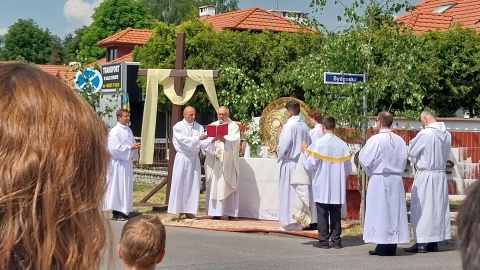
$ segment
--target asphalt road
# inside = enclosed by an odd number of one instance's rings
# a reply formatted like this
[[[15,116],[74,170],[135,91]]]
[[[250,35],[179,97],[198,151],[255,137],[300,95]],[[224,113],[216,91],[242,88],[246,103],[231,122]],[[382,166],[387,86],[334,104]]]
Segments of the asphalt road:
[[[455,249],[454,242],[442,242],[439,246],[440,252],[423,254],[411,254],[403,252],[399,247],[407,247],[410,245],[399,245],[396,257],[387,257],[369,256],[367,251],[374,248],[374,244],[364,244],[360,237],[344,237],[342,241],[345,248],[339,250],[333,249],[325,250],[311,247],[315,240],[310,238],[270,233],[238,233],[214,231],[187,228],[167,227],[166,255],[162,263],[158,265],[156,269],[278,269],[430,269],[447,269],[452,270],[461,268],[461,262],[459,254]],[[115,254],[107,251],[104,255],[101,269],[123,269],[120,261]],[[124,222],[112,222],[113,240],[115,250]]]

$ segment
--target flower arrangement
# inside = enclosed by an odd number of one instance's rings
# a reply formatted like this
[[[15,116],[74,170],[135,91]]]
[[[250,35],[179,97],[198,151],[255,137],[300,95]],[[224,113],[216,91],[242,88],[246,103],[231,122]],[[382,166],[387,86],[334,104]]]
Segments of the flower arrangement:
[[[259,132],[259,125],[255,123],[255,122],[252,118],[252,121],[248,123],[247,127],[244,134],[245,136],[245,141],[250,147],[252,156],[256,156],[256,152],[257,146],[261,144],[262,143]]]

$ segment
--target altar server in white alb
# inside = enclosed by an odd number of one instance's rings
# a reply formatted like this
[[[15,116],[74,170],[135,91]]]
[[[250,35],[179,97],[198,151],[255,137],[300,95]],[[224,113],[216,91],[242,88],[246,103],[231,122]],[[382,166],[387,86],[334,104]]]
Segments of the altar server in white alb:
[[[127,126],[130,120],[129,111],[125,109],[119,109],[116,114],[117,118],[117,123],[110,131],[108,135],[108,147],[111,157],[111,161],[107,176],[107,188],[104,201],[104,211],[112,210],[114,220],[124,220],[129,218],[128,214],[133,210],[133,170],[132,160],[137,159],[140,143],[135,142],[131,129]]]
[[[312,143],[318,139],[324,136],[321,123],[322,119],[322,116],[319,109],[312,109],[308,112],[309,120],[310,124],[312,127],[309,132],[310,138]],[[316,205],[313,198],[313,193],[312,184],[309,187],[310,194],[309,192],[310,203],[311,219],[311,223],[309,227],[310,230],[317,230],[317,212]]]
[[[225,106],[221,106],[217,111],[217,115],[218,121],[213,122],[212,125],[216,125],[228,123],[228,135],[217,135],[206,149],[206,159],[204,164],[206,179],[206,202],[207,214],[215,219],[221,219],[222,216],[228,216],[228,220],[234,220],[238,217],[239,197],[238,191],[239,161],[240,130],[238,125],[229,118],[229,109]]]
[[[179,219],[184,213],[187,218],[193,218],[197,212],[199,205],[200,183],[201,170],[199,152],[201,148],[206,148],[210,141],[206,140],[207,136],[204,132],[204,127],[195,121],[196,112],[193,107],[189,106],[184,108],[183,115],[184,119],[173,126],[173,137],[172,141],[176,152],[172,173],[172,179],[167,213],[180,214]]]
[[[294,210],[295,189],[291,185],[291,181],[295,171],[301,152],[301,145],[302,141],[310,142],[310,139],[307,126],[300,118],[300,106],[299,102],[293,100],[286,103],[285,107],[287,116],[287,121],[282,128],[279,138],[277,150],[278,160],[281,164],[279,177],[278,200],[278,212],[279,222],[284,230],[301,230],[302,226],[293,218]]]
[[[436,242],[451,239],[451,234],[450,213],[448,191],[447,179],[445,170],[451,147],[451,136],[443,122],[437,122],[435,112],[428,109],[422,112],[420,116],[421,123],[424,127],[409,144],[409,155],[414,158],[417,171],[414,180],[411,193],[411,222],[415,238],[416,244],[409,248],[404,249],[408,252],[417,253],[435,252],[439,250]]]
[[[312,126],[312,129],[310,129],[309,133],[311,140],[312,143],[319,138],[323,137],[323,132],[321,122],[323,117],[322,116],[319,109],[311,109],[308,113],[310,125]]]
[[[329,242],[329,237],[332,242],[333,247],[337,249],[342,248],[341,237],[341,211],[342,205],[346,203],[346,178],[351,170],[351,165],[349,148],[347,144],[333,133],[336,124],[335,119],[331,116],[327,116],[322,119],[322,125],[324,136],[318,139],[307,148],[307,142],[302,142],[302,151],[305,155],[303,162],[304,168],[312,173],[313,177],[312,182],[313,195],[317,210],[317,217],[318,241],[312,245],[315,247],[327,249],[330,247]]]
[[[405,195],[402,176],[407,162],[407,147],[405,141],[399,136],[393,133],[390,128],[393,122],[393,116],[387,112],[379,113],[375,122],[379,132],[377,135],[372,136],[361,150],[359,156],[359,161],[364,171],[369,177],[368,188],[366,198],[366,206],[363,239],[366,243],[377,243],[375,250],[369,250],[369,255],[390,256],[396,256],[397,244],[410,242]]]

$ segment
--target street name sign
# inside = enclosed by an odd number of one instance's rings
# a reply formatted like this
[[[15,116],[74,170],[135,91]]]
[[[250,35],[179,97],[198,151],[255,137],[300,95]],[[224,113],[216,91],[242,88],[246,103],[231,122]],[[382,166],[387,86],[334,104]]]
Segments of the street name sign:
[[[327,84],[348,84],[362,82],[366,82],[366,78],[365,74],[358,74],[342,73],[324,72],[324,83]]]

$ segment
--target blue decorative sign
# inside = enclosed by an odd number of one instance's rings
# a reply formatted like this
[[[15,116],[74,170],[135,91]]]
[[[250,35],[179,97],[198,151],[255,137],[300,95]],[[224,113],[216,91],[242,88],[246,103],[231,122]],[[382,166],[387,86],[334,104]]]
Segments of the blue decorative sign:
[[[79,71],[76,73],[74,83],[75,81],[75,87],[80,90],[86,90],[88,85],[87,81],[89,81],[93,87],[95,92],[100,90],[101,89],[103,84],[103,80],[102,76],[100,72],[94,69],[93,69],[88,68],[83,71]]]
[[[366,78],[365,74],[356,74],[342,73],[324,72],[324,83],[327,84],[348,84],[362,82],[366,82]]]

